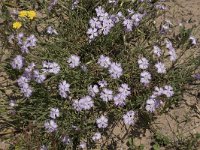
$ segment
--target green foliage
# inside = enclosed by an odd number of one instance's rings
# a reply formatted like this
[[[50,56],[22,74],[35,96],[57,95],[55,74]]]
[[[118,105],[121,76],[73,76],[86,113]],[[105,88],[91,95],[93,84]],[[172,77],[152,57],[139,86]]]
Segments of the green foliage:
[[[153,7],[157,0],[152,1],[151,6],[147,3],[140,3],[135,0],[121,0],[117,6],[113,6],[109,4],[104,0],[82,0],[80,4],[75,10],[71,10],[71,1],[60,0],[50,12],[48,9],[49,2],[45,0],[39,1],[30,1],[20,0],[13,2],[6,0],[2,0],[1,5],[2,9],[0,11],[2,20],[0,31],[0,39],[3,50],[9,50],[10,56],[1,65],[4,71],[9,75],[9,79],[14,82],[12,87],[8,87],[14,92],[9,96],[4,97],[7,103],[2,106],[8,108],[8,99],[13,99],[17,100],[17,105],[11,114],[12,110],[8,109],[6,124],[21,133],[13,148],[17,149],[39,149],[41,145],[45,145],[52,149],[77,149],[81,141],[86,140],[88,148],[93,149],[96,147],[94,142],[91,138],[95,132],[100,131],[103,136],[109,137],[109,131],[116,127],[124,114],[129,110],[133,110],[137,112],[137,122],[143,122],[141,128],[145,128],[150,124],[154,116],[145,110],[146,101],[151,95],[156,85],[160,87],[170,84],[173,87],[175,94],[171,100],[161,96],[161,100],[164,102],[162,107],[158,108],[157,112],[162,113],[181,100],[184,90],[184,86],[190,81],[192,81],[192,75],[199,64],[199,56],[192,57],[186,60],[185,63],[180,63],[181,57],[176,61],[172,63],[167,56],[167,50],[164,43],[164,39],[170,39],[176,49],[181,48],[183,51],[182,55],[192,46],[188,39],[194,28],[189,29],[181,28],[178,35],[161,34],[154,21],[158,18],[159,14],[157,10]],[[127,9],[130,8],[137,12],[145,13],[146,15],[137,28],[134,28],[132,32],[126,32],[122,24],[118,24],[112,28],[110,33],[105,36],[101,35],[89,44],[86,32],[87,32],[89,20],[95,15],[95,8],[99,6],[103,6],[108,13],[115,14],[120,11],[127,15]],[[92,84],[96,84],[101,79],[108,81],[108,87],[116,92],[120,84],[127,83],[131,88],[131,95],[127,100],[126,106],[117,108],[113,103],[105,103],[101,101],[99,97],[94,98],[94,103],[95,107],[89,111],[84,111],[78,112],[72,108],[73,99],[78,99],[88,94],[87,87]],[[60,65],[62,71],[57,75],[48,74],[46,79],[43,84],[38,84],[33,81],[29,82],[34,91],[30,98],[24,98],[15,81],[23,74],[23,70],[18,71],[12,68],[10,63],[15,56],[21,54],[25,59],[25,68],[32,62],[35,62],[37,69],[42,69],[42,61],[54,61]],[[106,70],[99,67],[96,62],[101,54],[109,56],[113,62],[118,62],[122,64],[123,71],[123,75],[120,79],[116,80],[111,79]],[[33,33],[38,39],[36,47],[30,49],[30,54],[22,54],[15,37],[12,44],[8,42],[8,37],[13,34],[16,35],[21,32],[28,36]],[[23,22],[23,27],[17,31],[12,28],[12,23],[18,19],[16,15],[11,13],[14,9],[23,10],[35,10],[38,16],[33,20],[19,20]],[[147,86],[143,86],[140,82],[140,77],[141,69],[139,69],[137,61],[140,56],[146,57],[150,61],[150,66],[148,70],[152,76],[152,82]],[[59,127],[58,131],[54,133],[47,133],[44,129],[44,122],[49,119],[49,110],[54,107],[60,108],[60,116],[56,120]],[[59,96],[58,89],[58,85],[61,80],[66,80],[71,84],[70,95],[71,98],[64,99]],[[71,69],[68,65],[66,59],[73,54],[80,56],[82,64],[87,67],[87,71],[84,71],[80,68]],[[95,121],[102,114],[106,114],[109,118],[109,125],[107,129],[102,130],[97,128]],[[156,144],[152,148],[158,150],[160,146],[166,146],[171,142],[168,138],[158,133],[155,137]],[[166,62],[168,66],[166,74],[158,74],[153,65],[159,61]],[[159,45],[165,53],[159,58],[155,58],[152,53],[152,49],[154,45]],[[59,34],[57,35],[49,35],[45,32],[48,26],[53,26]],[[145,149],[143,144],[135,148],[133,141],[128,140],[128,145],[130,149],[136,149],[140,150]],[[68,135],[73,141],[68,145],[63,144],[61,139],[64,135]],[[187,146],[191,146],[198,141],[197,137]],[[112,142],[111,146],[114,150],[116,143]]]

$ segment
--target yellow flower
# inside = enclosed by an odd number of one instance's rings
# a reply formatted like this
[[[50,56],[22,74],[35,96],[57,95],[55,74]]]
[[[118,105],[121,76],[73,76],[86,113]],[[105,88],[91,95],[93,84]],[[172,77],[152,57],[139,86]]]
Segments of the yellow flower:
[[[13,23],[13,28],[15,29],[19,29],[22,25],[22,23],[17,21]]]
[[[34,11],[28,11],[27,14],[28,18],[32,20],[35,16],[36,18],[36,12]]]
[[[25,10],[19,12],[19,17],[24,18],[22,17],[27,17],[28,13],[28,11],[23,11]]]

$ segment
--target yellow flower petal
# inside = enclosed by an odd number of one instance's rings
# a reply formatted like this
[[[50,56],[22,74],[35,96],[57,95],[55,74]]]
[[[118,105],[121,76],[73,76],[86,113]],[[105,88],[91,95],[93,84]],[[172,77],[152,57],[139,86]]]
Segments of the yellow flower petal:
[[[28,15],[28,11],[20,11],[19,13],[19,17],[24,18],[22,17],[27,17]]]
[[[27,15],[29,19],[31,19],[32,20],[35,16],[36,18],[36,12],[34,11],[28,11]]]
[[[19,29],[22,25],[22,23],[17,21],[13,23],[13,28],[15,29]]]

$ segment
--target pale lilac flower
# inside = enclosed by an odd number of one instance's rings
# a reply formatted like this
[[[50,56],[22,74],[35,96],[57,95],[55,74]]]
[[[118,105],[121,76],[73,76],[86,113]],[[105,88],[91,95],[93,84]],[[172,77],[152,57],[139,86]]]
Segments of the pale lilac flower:
[[[170,20],[165,20],[165,22],[161,27],[161,33],[165,33],[169,31],[170,27],[173,25]]]
[[[62,138],[62,142],[67,145],[71,142],[71,140],[69,136],[65,136]]]
[[[161,10],[167,10],[167,7],[163,5],[159,4],[155,5],[155,8]]]
[[[106,88],[104,88],[102,92],[100,94],[100,98],[105,102],[107,102],[113,99],[113,91]]]
[[[32,73],[35,66],[35,63],[32,62],[28,67],[26,67],[24,72],[23,75],[25,77],[29,80],[31,80],[32,76]]]
[[[28,84],[27,82],[25,85],[24,83],[22,87],[21,88],[21,93],[23,93],[25,97],[29,98],[32,94],[32,89]]]
[[[165,94],[168,98],[173,96],[174,94],[173,88],[169,85],[165,85],[167,86],[164,86],[164,90],[163,94]]]
[[[80,0],[73,0],[72,5],[72,10],[73,10],[78,7],[79,1]]]
[[[149,65],[149,61],[145,58],[143,57],[138,60],[138,64],[140,69],[147,69]]]
[[[102,80],[98,82],[98,85],[102,88],[106,87],[108,85],[107,81],[103,80]]]
[[[97,16],[102,16],[105,12],[104,8],[103,8],[100,6],[95,9]]]
[[[157,70],[158,73],[165,74],[166,73],[166,69],[164,63],[159,62],[155,64],[155,66]]]
[[[143,71],[142,73],[141,71],[140,78],[141,76],[140,82],[146,85],[150,83],[151,78],[151,74],[147,71]]]
[[[44,126],[48,133],[49,132],[50,133],[56,131],[58,126],[54,120],[50,120],[49,122],[45,122]]]
[[[168,40],[165,40],[166,46],[166,48],[170,50],[171,49],[173,49],[172,42]]]
[[[164,33],[168,32],[170,28],[169,29],[169,25],[165,24],[164,23],[161,27],[161,28],[160,32],[164,34]]]
[[[8,36],[8,42],[12,44],[14,39],[15,39],[15,38],[14,34],[12,34]]]
[[[17,106],[16,105],[16,101],[14,100],[10,100],[9,105],[11,107]]]
[[[82,109],[79,103],[79,100],[75,99],[77,100],[74,100],[72,105],[75,110],[77,111],[81,111]]]
[[[17,69],[20,70],[23,66],[24,64],[23,63],[24,59],[21,55],[17,55],[13,60],[11,63],[13,69]]]
[[[40,150],[48,150],[46,146],[42,145],[40,148]]]
[[[24,37],[24,33],[20,33],[18,34],[17,35],[18,45],[22,45],[23,43],[23,39],[22,38]]]
[[[97,141],[101,139],[101,133],[99,132],[97,132],[93,135],[92,139],[93,141]]]
[[[73,68],[78,67],[80,64],[80,57],[76,55],[72,55],[68,58],[67,62],[68,62],[70,67]]]
[[[119,93],[121,93],[121,94],[125,96],[123,97],[126,97],[130,95],[131,94],[130,89],[128,86],[128,84],[124,84],[126,83],[122,84],[121,85],[118,89]]]
[[[109,68],[109,72],[111,76],[111,77],[115,79],[120,78],[120,77],[123,73],[123,68],[122,70],[121,64],[117,63],[111,63],[111,64]]]
[[[129,19],[124,19],[123,24],[125,28],[126,26],[126,30],[129,32],[132,31],[133,25],[133,20]]]
[[[35,47],[36,45],[37,40],[35,36],[36,35],[30,35],[22,44],[21,49],[22,53],[28,53],[29,51],[29,47]]]
[[[38,70],[34,70],[33,72],[33,76],[35,80],[37,83],[41,83],[45,81],[44,80],[46,79],[46,77],[44,74],[40,74]]]
[[[102,115],[100,118],[96,119],[96,121],[98,128],[106,128],[108,125],[108,119],[104,116]]]
[[[59,117],[59,109],[57,108],[51,108],[50,113],[50,117],[53,119],[57,119],[55,118]]]
[[[89,37],[90,42],[92,40],[96,37],[98,36],[98,32],[96,28],[89,28],[87,32],[87,33]]]
[[[153,49],[153,53],[158,57],[160,57],[162,53],[161,49],[157,46],[154,46]]]
[[[81,142],[79,146],[81,149],[85,149],[86,147],[86,143],[85,142]]]
[[[113,99],[114,99],[114,104],[117,106],[121,106],[122,107],[126,105],[126,100],[127,96],[126,96],[122,93],[117,93],[119,94],[115,95]]]
[[[29,79],[23,76],[21,76],[17,81],[19,87],[23,87],[25,83],[26,85],[29,81]]]
[[[132,18],[134,26],[138,26],[140,22],[144,16],[146,14],[135,13],[137,14],[132,15],[131,20]]]
[[[111,63],[110,58],[106,56],[102,55],[101,54],[100,58],[99,58],[97,63],[102,67],[104,68],[108,68]]]
[[[107,35],[110,31],[111,29],[114,25],[114,23],[110,17],[112,16],[108,16],[108,13],[107,15],[100,17],[99,20],[102,21],[102,26],[98,31],[99,34]]]
[[[69,82],[68,84],[65,80],[61,82],[58,87],[59,87],[59,93],[62,98],[67,98],[68,94],[66,94],[70,92],[69,88],[70,86]]]
[[[40,148],[40,150],[48,150],[46,146],[44,145],[43,144]]]
[[[190,36],[189,39],[193,45],[196,45],[197,43],[196,38],[192,36]]]
[[[198,73],[194,75],[194,78],[198,80],[200,80],[200,73]]]
[[[147,111],[152,112],[153,112],[157,109],[155,108],[161,107],[159,106],[163,103],[161,101],[154,99],[148,99],[146,102],[146,107],[145,107]]]
[[[50,27],[47,27],[47,33],[51,35],[53,34],[58,35],[58,33],[52,26],[48,26]]]
[[[118,15],[111,15],[110,18],[112,21],[112,22],[116,24],[117,23],[120,21],[120,17],[119,19]],[[114,25],[114,24],[113,23],[113,25]]]
[[[152,96],[150,97],[152,98],[156,98],[158,96],[162,96],[160,95],[164,94],[164,89],[162,88],[160,88],[156,86]]]
[[[118,0],[109,0],[109,3],[117,4]]]
[[[116,16],[120,18],[124,18],[124,17],[121,11],[119,11]]]
[[[100,21],[104,22],[109,18],[109,14],[107,12],[103,12],[105,13],[100,14],[99,19]]]
[[[94,17],[93,18],[89,20],[89,23],[92,28],[97,28],[98,29],[102,27],[102,23],[97,19],[99,18]]]
[[[92,85],[94,86],[90,85],[88,88],[88,92],[90,96],[95,97],[96,94],[99,93],[99,89],[97,85]]]
[[[177,58],[177,56],[174,48],[170,50],[169,51],[170,59],[171,61],[175,61]]]
[[[123,120],[126,126],[127,125],[132,125],[136,122],[134,121],[135,117],[135,112],[131,110],[132,111],[129,111],[125,114],[123,116]]]
[[[35,36],[36,35],[31,34],[33,35],[31,35],[27,38],[25,44],[26,42],[25,46],[27,44],[31,47],[37,46],[36,45],[37,40]]]
[[[78,101],[78,105],[80,108],[80,110],[90,110],[93,106],[94,108],[94,102],[90,96],[86,96],[82,98]]]
[[[170,60],[173,61],[174,61],[178,58],[177,57],[175,50],[172,45],[171,41],[167,40],[165,40],[166,46],[166,47],[169,51],[168,52],[170,56]]]
[[[43,69],[42,69],[44,73],[51,73],[58,74],[60,70],[60,66],[56,63],[54,62],[50,63],[52,62],[48,62],[44,61],[43,64]]]
[[[29,81],[26,77],[22,76],[17,80],[18,84],[19,88],[20,86],[21,94],[22,92],[24,96],[28,98],[29,97],[32,95],[32,89],[29,85],[28,83]]]
[[[134,14],[134,10],[133,9],[129,9],[127,10],[129,14],[130,15]]]

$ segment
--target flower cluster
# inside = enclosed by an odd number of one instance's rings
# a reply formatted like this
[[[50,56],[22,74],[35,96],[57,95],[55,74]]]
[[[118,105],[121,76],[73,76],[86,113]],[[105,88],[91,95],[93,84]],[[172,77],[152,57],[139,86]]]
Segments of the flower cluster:
[[[105,9],[100,6],[95,9],[96,13],[97,16],[89,20],[89,23],[90,27],[87,32],[89,40],[89,42],[90,42],[100,35],[108,35],[111,30],[118,22],[122,21],[123,26],[126,28],[126,31],[132,31],[133,27],[137,27],[142,19],[145,15],[145,14],[138,13],[134,13],[134,11],[132,10],[128,10],[129,14],[127,17],[124,17],[121,11],[116,14],[113,14],[111,15],[106,12]],[[117,0],[110,0],[109,3],[112,3],[117,4]]]
[[[97,63],[102,67],[105,68],[109,68],[109,72],[111,77],[114,79],[120,78],[121,75],[122,77],[123,71],[123,70],[120,63],[111,62],[109,57],[102,55],[101,54],[100,58],[99,58]]]
[[[50,115],[49,115],[51,119],[51,120],[45,122],[44,126],[47,132],[51,133],[52,132],[56,131],[58,127],[57,123],[55,121],[56,118],[60,116],[59,109],[57,108],[51,108],[50,111]]]
[[[125,19],[124,17],[123,26],[127,29],[125,30],[129,32],[133,30],[133,28],[138,26],[142,19],[145,15],[145,14],[138,13],[134,13],[131,9],[131,12],[129,9],[129,16],[126,18]]]
[[[69,94],[70,91],[69,90],[70,84],[65,81],[62,81],[59,85],[59,93],[62,98],[67,98],[67,91]]]
[[[45,61],[41,64],[43,65],[43,70],[42,68],[43,73],[51,73],[58,74],[60,71],[60,66],[55,62],[49,62]]]
[[[47,131],[48,132],[50,132],[48,133],[56,131],[58,126],[54,120],[49,120],[51,121],[46,121],[44,125],[44,126]]]
[[[27,98],[31,96],[32,94],[32,88],[28,85],[30,84],[28,84],[30,80],[29,81],[26,77],[22,76],[17,80],[18,84],[18,85],[21,89],[21,93],[23,93],[26,98],[27,96]]]
[[[24,64],[23,63],[24,59],[21,55],[17,55],[13,60],[11,63],[13,69],[18,69],[18,70],[22,69],[22,68]]]
[[[74,109],[78,111],[85,110],[90,110],[93,106],[94,108],[94,103],[91,97],[90,96],[86,96],[84,97],[79,100],[74,100],[73,105]]]
[[[32,10],[28,11],[24,10],[19,12],[19,17],[22,18],[26,17],[27,18],[31,20],[35,18],[36,16],[36,12]]]
[[[94,86],[90,85],[88,88],[88,92],[91,97],[95,97],[95,95],[99,93],[99,89],[97,85],[92,85]]]
[[[45,74],[38,73],[40,72],[38,70],[34,70],[33,72],[33,76],[36,82],[38,83],[42,83],[46,78]]]
[[[155,87],[155,89],[153,93],[150,97],[146,102],[146,110],[150,112],[154,112],[156,109],[156,108],[160,107],[163,103],[162,101],[157,99],[157,97],[162,96],[160,95],[164,95],[168,98],[172,97],[174,94],[173,88],[169,85],[166,85],[166,86],[159,88],[160,87]]]
[[[118,95],[117,93],[114,97],[114,104],[117,106],[124,106],[126,104],[126,100],[129,95],[131,94],[130,89],[127,84],[123,83],[125,84],[121,84],[121,85],[118,89]]]
[[[28,37],[24,40],[23,37],[24,39],[24,34],[23,33],[19,33],[17,36],[17,42],[21,49],[22,53],[28,53],[30,48],[37,46],[36,45],[37,40],[35,36],[34,34],[33,36],[33,34]]]
[[[100,94],[100,98],[103,100],[101,101],[107,102],[112,100],[113,98],[113,91],[106,88],[103,88],[102,92]]]
[[[94,18],[90,19],[89,23],[90,27],[87,32],[89,39],[90,42],[95,39],[98,35],[107,35],[110,31],[113,26],[114,28],[115,23],[119,22],[119,17],[116,15],[109,15],[105,10],[105,9],[100,6],[95,9],[97,17],[92,17]]]
[[[170,57],[170,61],[175,61],[177,58],[176,52],[171,42],[172,41],[167,40],[165,41],[166,43],[166,47],[168,50],[168,52]]]

